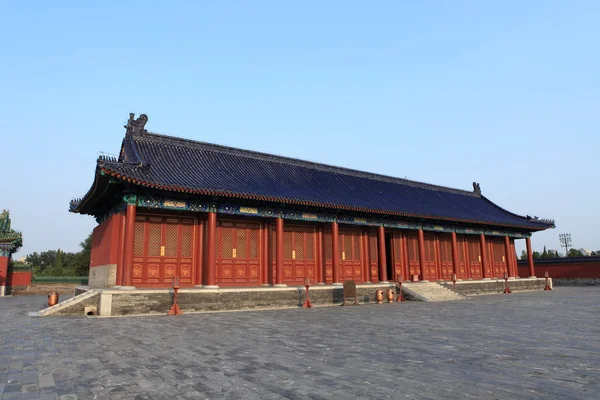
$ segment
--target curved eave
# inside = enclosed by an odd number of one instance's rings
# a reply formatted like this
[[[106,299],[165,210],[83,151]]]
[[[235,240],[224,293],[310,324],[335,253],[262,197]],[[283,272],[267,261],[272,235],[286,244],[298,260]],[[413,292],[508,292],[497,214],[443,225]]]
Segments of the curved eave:
[[[553,227],[549,225],[540,224],[539,228],[528,225],[507,224],[499,223],[492,223],[485,221],[454,218],[425,214],[417,214],[386,210],[361,207],[357,207],[333,203],[317,202],[284,197],[268,196],[257,194],[194,188],[171,185],[165,185],[144,181],[128,176],[123,173],[112,170],[106,166],[100,166],[99,169],[104,174],[134,185],[148,188],[181,193],[200,195],[216,196],[274,202],[294,205],[318,207],[350,211],[380,214],[411,218],[466,223],[479,225],[511,227],[525,230],[530,232],[543,230]],[[504,211],[514,216],[514,214]]]
[[[75,213],[87,214],[89,209],[93,206],[94,200],[97,200],[106,190],[108,186],[109,178],[108,176],[105,176],[101,173],[102,169],[99,165],[95,170],[94,179],[92,185],[88,191],[78,202],[72,201],[71,204],[72,205],[69,211]]]
[[[533,220],[528,220],[526,216],[522,216],[511,212],[498,205],[486,197],[482,195],[480,197],[491,205],[505,213],[515,218],[521,219],[531,224],[535,224],[540,226],[540,228],[534,230],[541,231],[539,230],[551,229],[555,228],[555,224],[553,222],[552,224],[541,221]]]

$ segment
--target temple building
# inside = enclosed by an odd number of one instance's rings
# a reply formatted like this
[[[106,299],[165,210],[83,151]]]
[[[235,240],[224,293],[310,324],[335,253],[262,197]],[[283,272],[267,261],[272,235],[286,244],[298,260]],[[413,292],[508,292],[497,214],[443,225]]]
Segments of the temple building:
[[[102,156],[98,159],[91,188],[84,197],[71,202],[69,211],[94,216],[99,225],[94,229],[89,283],[91,288],[134,287],[139,289],[171,287],[173,277],[179,277],[182,287],[224,288],[229,287],[303,286],[306,277],[314,284],[334,285],[350,280],[360,283],[380,283],[394,280],[428,281],[451,280],[454,273],[459,280],[484,280],[504,277],[517,278],[515,240],[525,239],[529,259],[529,276],[535,276],[530,239],[532,233],[554,227],[554,221],[518,215],[501,208],[483,195],[478,183],[473,183],[473,191],[467,191],[323,164],[152,133],[144,129],[148,119],[143,113],[137,120],[131,113],[118,158]]]
[[[22,234],[12,229],[10,215],[7,210],[4,210],[0,215],[0,296],[3,296],[9,292],[12,284],[13,272],[11,268],[11,260],[12,254],[18,251],[22,245]]]

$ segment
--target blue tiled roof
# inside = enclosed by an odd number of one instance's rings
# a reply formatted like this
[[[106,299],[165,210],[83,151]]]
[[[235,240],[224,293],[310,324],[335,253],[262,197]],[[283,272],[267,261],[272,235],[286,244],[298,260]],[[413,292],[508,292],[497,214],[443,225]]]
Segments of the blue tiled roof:
[[[545,229],[552,226],[551,222],[544,222],[524,217],[508,212],[477,193],[443,187],[289,158],[144,132],[139,134],[128,134],[125,138],[119,160],[105,158],[98,161],[98,168],[105,173],[135,184],[163,190],[254,199],[304,205],[433,219],[450,220],[506,226],[512,226],[535,230]]]

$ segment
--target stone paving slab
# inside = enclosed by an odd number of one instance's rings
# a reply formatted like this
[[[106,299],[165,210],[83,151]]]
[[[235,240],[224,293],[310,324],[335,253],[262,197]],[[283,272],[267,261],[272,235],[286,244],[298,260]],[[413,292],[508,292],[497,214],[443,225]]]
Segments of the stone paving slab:
[[[26,313],[41,309],[47,298],[40,296],[18,296],[0,299],[0,395],[1,399],[257,399],[529,399],[599,399],[600,392],[600,287],[558,288],[550,292],[533,292],[486,296],[460,302],[436,303],[412,302],[352,307],[321,307],[308,310],[295,309],[184,315],[179,317],[160,316],[120,318],[57,317],[31,318]]]

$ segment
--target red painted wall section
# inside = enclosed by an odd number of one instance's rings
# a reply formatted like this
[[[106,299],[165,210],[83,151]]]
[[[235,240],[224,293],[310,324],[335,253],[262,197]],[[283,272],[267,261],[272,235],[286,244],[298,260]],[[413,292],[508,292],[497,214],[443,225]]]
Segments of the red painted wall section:
[[[118,263],[118,252],[120,233],[120,226],[122,219],[121,213],[113,215],[103,222],[94,229],[92,235],[92,245],[90,263],[90,267],[102,266],[105,265]]]
[[[32,274],[31,272],[14,272],[9,276],[8,281],[8,286],[28,286],[31,284]]]
[[[9,257],[5,256],[0,256],[0,286],[6,286],[7,284],[7,278],[9,261]]]
[[[587,258],[567,259],[556,259],[534,260],[537,277],[543,277],[547,270],[551,278],[565,279],[586,278],[600,278],[600,258],[594,257],[585,257]],[[528,269],[527,260],[518,260],[518,266],[519,276],[523,277],[528,275]]]

